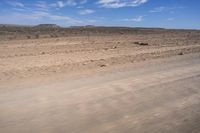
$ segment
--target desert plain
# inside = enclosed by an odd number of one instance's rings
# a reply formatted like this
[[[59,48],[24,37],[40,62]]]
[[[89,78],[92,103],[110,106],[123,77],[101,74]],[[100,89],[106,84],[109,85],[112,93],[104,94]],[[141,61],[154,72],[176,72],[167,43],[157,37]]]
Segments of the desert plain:
[[[0,132],[5,133],[89,133],[166,133],[200,133],[200,30],[185,30],[142,28],[110,27],[74,27],[70,28],[48,27],[34,27],[0,26],[0,124]]]

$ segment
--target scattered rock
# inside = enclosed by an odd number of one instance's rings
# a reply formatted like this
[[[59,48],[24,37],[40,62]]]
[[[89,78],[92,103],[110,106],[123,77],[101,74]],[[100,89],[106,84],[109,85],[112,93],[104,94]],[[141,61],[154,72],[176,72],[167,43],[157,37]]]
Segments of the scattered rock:
[[[179,52],[178,55],[183,55],[183,52]]]
[[[148,43],[138,42],[134,42],[134,44],[141,45],[141,46],[145,46],[150,45]]]
[[[107,65],[104,64],[100,65],[100,67],[107,67],[105,66]]]
[[[45,52],[40,53],[43,54],[45,54]]]
[[[138,45],[150,45],[147,43],[141,43]]]

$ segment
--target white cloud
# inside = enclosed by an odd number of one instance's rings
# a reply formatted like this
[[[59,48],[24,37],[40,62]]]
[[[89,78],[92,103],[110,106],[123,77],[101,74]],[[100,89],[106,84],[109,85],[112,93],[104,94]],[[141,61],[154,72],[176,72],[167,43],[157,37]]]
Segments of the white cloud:
[[[150,12],[154,13],[157,12],[161,12],[165,10],[167,8],[162,6],[161,7],[157,7],[149,11]]]
[[[44,10],[45,11],[50,10],[48,9],[52,6],[56,6],[53,4],[49,5],[49,4],[45,2],[47,1],[39,1],[34,5],[40,10]]]
[[[21,8],[12,8],[12,10],[17,11],[21,11],[19,12],[23,11],[27,11],[25,9]]]
[[[27,21],[30,25],[30,23],[35,24],[39,22],[40,23],[62,23],[64,25],[72,25],[81,24],[82,22],[82,21],[66,16],[62,15],[52,14],[48,12],[42,11],[33,11],[35,12],[21,13],[13,13],[6,15],[0,15],[0,23],[7,23],[9,24],[13,22],[17,24],[17,23],[22,24],[27,24]]]
[[[66,5],[71,6],[76,6],[77,4],[75,0],[67,0],[65,3]]]
[[[57,4],[59,8],[61,8],[65,6],[64,2],[62,1],[58,1]]]
[[[167,11],[171,13],[174,13],[174,10],[178,9],[182,9],[185,8],[181,6],[173,7],[169,7],[159,6],[161,7],[157,7],[149,11],[149,12],[153,13],[157,13]]]
[[[171,21],[175,20],[175,18],[169,18],[166,20]]]
[[[102,7],[107,8],[114,8],[129,7],[134,7],[139,6],[147,2],[149,0],[100,0],[96,3],[98,4]]]
[[[78,2],[75,0],[61,0],[57,2],[58,7],[63,8],[61,7],[70,6],[75,6],[79,4],[84,4],[88,2],[88,0],[79,0]]]
[[[83,6],[78,6],[75,8],[79,9],[83,9],[85,7]]]
[[[131,19],[123,19],[123,21],[128,21],[137,22],[141,22],[143,20],[143,16],[139,16]]]
[[[81,0],[80,3],[80,4],[84,4],[88,2],[88,0]]]
[[[90,14],[94,13],[95,11],[90,9],[87,9],[79,11],[79,14],[83,15]]]
[[[66,1],[60,0],[54,3],[48,3],[45,1],[36,1],[38,2],[34,5],[39,9],[45,11],[47,11],[51,9],[52,11],[52,8],[57,9],[62,8],[66,6],[74,6],[78,4],[73,0],[68,0]]]
[[[71,17],[70,17],[67,15],[62,15],[59,13],[54,11],[67,6],[76,6],[84,4],[88,1],[86,0],[82,0],[78,1],[74,0],[60,0],[53,2],[51,2],[43,0],[38,0],[32,5],[27,4],[26,6],[21,3],[13,2],[6,3],[12,6],[11,9],[6,10],[7,13],[4,15],[5,14],[0,14],[0,23],[9,23],[28,24],[48,23],[55,23],[63,25],[78,25],[83,23],[82,20]],[[96,11],[89,9],[84,9],[86,10],[81,10],[79,13],[83,15],[88,14],[94,13]],[[89,21],[92,22],[92,21],[93,20]]]
[[[32,17],[34,19],[41,19],[46,18],[52,20],[57,20],[55,21],[60,20],[64,20],[69,22],[80,23],[80,21],[74,19],[66,16],[53,14],[47,12],[43,12],[37,11],[35,12],[32,13],[34,14],[27,14],[31,17],[28,18]],[[23,14],[22,15],[23,17]]]
[[[7,3],[12,6],[17,7],[24,7],[24,4],[16,1],[8,1]]]
[[[90,23],[94,23],[98,21],[94,19],[87,19],[89,20],[85,20]]]

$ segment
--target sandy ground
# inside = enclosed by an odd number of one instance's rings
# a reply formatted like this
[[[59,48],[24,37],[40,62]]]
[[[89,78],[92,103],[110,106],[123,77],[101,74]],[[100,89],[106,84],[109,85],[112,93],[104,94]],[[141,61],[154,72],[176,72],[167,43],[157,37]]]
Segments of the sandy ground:
[[[37,132],[46,133],[64,132],[77,133],[91,133],[95,132],[104,133],[128,133],[132,132],[141,133],[153,132],[154,133],[189,133],[199,133],[200,117],[200,52],[200,48],[199,37],[190,35],[169,33],[171,34],[128,35],[108,36],[94,36],[88,39],[86,36],[45,39],[0,41],[0,132],[5,133],[33,133]],[[133,42],[147,42],[149,46],[140,46]]]
[[[186,54],[191,53],[195,53],[200,51],[199,37],[191,37],[187,35],[183,34],[176,34],[178,35],[172,34],[166,34],[135,35],[102,36],[97,36],[91,37],[88,41],[88,37],[68,37],[64,38],[44,39],[23,40],[7,41],[0,41],[0,82],[11,81],[11,80],[15,81],[19,79],[36,78],[43,76],[47,77],[65,73],[68,74],[73,72],[77,72],[76,73],[99,68],[106,67],[113,67],[127,64],[131,64],[135,62],[157,58],[163,58],[171,56],[176,56],[181,53]],[[139,42],[146,42],[150,44],[147,46],[140,46],[133,43],[138,41]]]
[[[38,83],[33,86],[29,84],[15,86],[11,85],[7,85],[8,89],[0,88],[0,132],[6,133],[10,133],[14,132],[19,133],[33,133],[37,132],[42,133],[46,132],[51,133],[59,132],[63,133],[67,132],[74,133],[91,133],[95,132],[102,133],[106,132],[113,133],[131,133],[129,132],[144,133],[150,132],[157,133],[186,133],[190,132],[195,133],[199,133],[200,129],[200,88],[200,55],[185,55],[174,58],[165,59],[142,63],[121,69],[117,72],[111,72],[87,76],[81,78],[70,80],[57,80],[53,82],[45,83]]]

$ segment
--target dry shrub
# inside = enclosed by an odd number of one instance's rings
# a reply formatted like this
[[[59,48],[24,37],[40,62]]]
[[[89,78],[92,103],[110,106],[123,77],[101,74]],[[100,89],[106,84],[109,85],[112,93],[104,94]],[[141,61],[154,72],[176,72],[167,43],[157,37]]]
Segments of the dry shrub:
[[[39,34],[36,34],[35,37],[37,40],[39,38]]]
[[[27,39],[31,39],[31,36],[29,35],[28,34]]]

